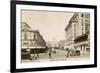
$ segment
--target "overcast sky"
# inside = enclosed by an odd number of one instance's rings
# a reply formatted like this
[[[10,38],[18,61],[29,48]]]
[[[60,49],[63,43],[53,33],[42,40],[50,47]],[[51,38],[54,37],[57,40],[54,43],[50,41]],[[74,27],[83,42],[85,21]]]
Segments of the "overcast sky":
[[[38,11],[26,10],[22,10],[22,22],[26,22],[31,28],[33,30],[39,30],[41,35],[42,35],[45,41],[52,41],[54,38],[56,41],[63,40],[65,39],[65,27],[67,26],[70,19],[72,17],[73,13],[65,12],[57,12],[43,11]]]

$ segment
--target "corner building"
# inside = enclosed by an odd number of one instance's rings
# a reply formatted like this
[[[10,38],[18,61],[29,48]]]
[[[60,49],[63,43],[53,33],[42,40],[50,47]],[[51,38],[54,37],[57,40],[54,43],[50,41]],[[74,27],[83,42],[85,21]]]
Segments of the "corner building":
[[[71,48],[75,50],[78,50],[82,53],[80,54],[85,54],[90,52],[90,14],[88,13],[75,13],[70,20],[68,25],[65,29],[66,35],[66,42],[65,46],[69,48]]]

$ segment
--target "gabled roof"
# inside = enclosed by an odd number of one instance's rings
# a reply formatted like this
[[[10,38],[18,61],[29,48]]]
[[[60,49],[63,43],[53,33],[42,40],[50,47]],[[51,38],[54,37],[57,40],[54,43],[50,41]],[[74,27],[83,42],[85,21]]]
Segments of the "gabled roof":
[[[22,27],[26,27],[31,28],[26,22],[21,22],[22,26]]]

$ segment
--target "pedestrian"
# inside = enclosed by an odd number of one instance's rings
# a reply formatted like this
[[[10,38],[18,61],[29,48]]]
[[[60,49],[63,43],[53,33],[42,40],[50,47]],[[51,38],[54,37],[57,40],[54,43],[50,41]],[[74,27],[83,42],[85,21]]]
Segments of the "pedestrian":
[[[49,52],[49,58],[51,58],[51,52]]]
[[[51,54],[52,50],[50,48],[49,50],[49,57],[51,60]]]
[[[70,55],[70,51],[68,49],[67,55],[67,59]]]
[[[66,56],[68,59],[69,56],[69,52],[70,54],[69,48],[66,48]]]
[[[34,58],[34,54],[31,54],[31,60],[35,59]]]
[[[33,62],[34,59],[35,62],[36,58],[35,54],[31,54],[31,58]]]

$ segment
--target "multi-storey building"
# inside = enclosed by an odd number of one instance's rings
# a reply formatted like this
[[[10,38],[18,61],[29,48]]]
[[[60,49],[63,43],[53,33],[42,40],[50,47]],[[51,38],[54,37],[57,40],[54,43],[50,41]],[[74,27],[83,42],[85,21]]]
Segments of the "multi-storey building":
[[[22,22],[21,31],[21,41],[22,49],[27,48],[28,48],[30,40],[29,41],[30,37],[30,32],[31,28],[26,22]]]
[[[66,28],[65,29],[65,34],[66,32],[65,39],[66,37],[65,42],[65,47],[63,47],[67,50],[69,50],[73,49],[74,51],[74,34],[75,36],[74,31],[75,31],[74,28],[74,24],[76,24],[76,19],[75,18],[77,14],[74,14],[70,20]]]
[[[29,37],[30,33],[29,30],[30,32],[31,28],[26,22],[22,22],[21,29],[21,58],[24,59],[30,59],[30,54],[29,45],[30,39],[29,41],[30,35]]]
[[[31,30],[31,28],[27,23],[23,22],[22,23],[21,36],[21,49],[22,47],[21,51],[22,59],[23,59],[27,58],[25,59],[30,58],[30,55],[33,54],[37,54],[39,57],[39,53],[41,53],[45,52],[48,48],[47,48],[45,40],[43,38],[38,30]]]
[[[85,53],[90,50],[89,46],[90,48],[90,14],[88,13],[75,13],[72,17],[70,21],[69,22],[68,26],[65,28],[66,34],[66,47],[71,48],[78,50],[80,50],[81,53]]]
[[[74,32],[75,36],[74,37],[74,48],[79,49],[81,53],[85,53],[89,51],[90,50],[89,46],[90,48],[90,43],[89,45],[90,39],[89,40],[90,36],[90,14],[88,13],[78,13],[78,14],[75,18],[77,19],[77,23],[73,26],[75,26],[74,29],[75,29]]]

